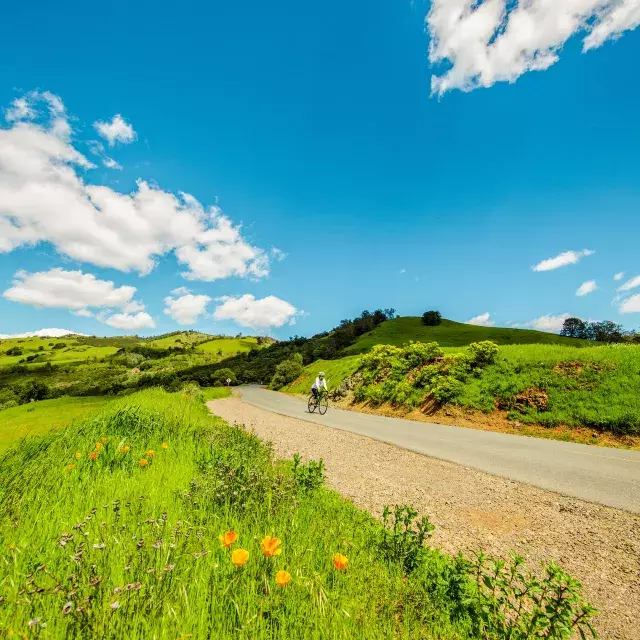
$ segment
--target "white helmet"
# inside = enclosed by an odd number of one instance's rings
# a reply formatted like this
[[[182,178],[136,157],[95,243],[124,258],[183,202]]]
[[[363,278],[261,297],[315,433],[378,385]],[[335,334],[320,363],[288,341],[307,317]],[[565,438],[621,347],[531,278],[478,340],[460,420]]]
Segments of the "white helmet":
[[[325,377],[325,373],[323,372],[319,372],[319,374],[318,374],[320,378],[324,378]]]

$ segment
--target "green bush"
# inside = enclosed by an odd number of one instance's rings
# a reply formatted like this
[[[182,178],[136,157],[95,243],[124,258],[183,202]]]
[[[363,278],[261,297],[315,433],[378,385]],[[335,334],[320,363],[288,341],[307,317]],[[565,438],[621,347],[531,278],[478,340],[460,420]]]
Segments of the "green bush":
[[[275,372],[270,384],[271,389],[277,390],[291,383],[303,373],[303,362],[302,355],[298,353],[294,353],[290,359],[284,361],[277,365]]]
[[[437,326],[441,324],[442,320],[441,313],[438,311],[433,310],[423,313],[422,318],[422,323],[426,326]]]

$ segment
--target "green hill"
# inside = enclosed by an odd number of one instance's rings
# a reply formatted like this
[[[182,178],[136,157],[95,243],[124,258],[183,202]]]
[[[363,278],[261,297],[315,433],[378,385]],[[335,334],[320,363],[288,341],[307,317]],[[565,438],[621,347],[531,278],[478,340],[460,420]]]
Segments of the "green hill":
[[[359,337],[355,344],[347,348],[344,353],[350,355],[368,352],[375,344],[389,344],[402,347],[411,341],[430,342],[437,342],[444,347],[466,346],[474,342],[490,340],[500,345],[519,344],[557,344],[569,346],[589,346],[589,341],[567,338],[551,333],[522,329],[477,326],[443,319],[439,326],[431,327],[423,325],[419,317],[399,317],[384,322],[370,332]]]

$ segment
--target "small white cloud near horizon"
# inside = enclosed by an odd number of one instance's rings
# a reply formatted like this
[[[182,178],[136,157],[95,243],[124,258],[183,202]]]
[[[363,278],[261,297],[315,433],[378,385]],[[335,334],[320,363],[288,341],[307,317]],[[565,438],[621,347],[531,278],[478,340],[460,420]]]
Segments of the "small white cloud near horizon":
[[[295,317],[302,314],[294,306],[287,302],[274,296],[268,296],[258,300],[251,294],[245,294],[237,297],[227,296],[215,299],[221,303],[214,311],[213,318],[217,320],[232,320],[241,326],[256,329],[267,329],[273,327],[281,327],[286,324],[295,324]]]
[[[123,330],[136,330],[144,328],[155,328],[155,323],[152,317],[147,312],[139,312],[137,313],[117,313],[110,316],[103,315],[102,317],[98,316],[98,320],[109,326]]]
[[[194,295],[186,287],[181,287],[171,292],[180,297],[174,298],[168,295],[164,300],[165,306],[164,313],[172,318],[180,325],[191,325],[195,324],[199,317],[205,314],[207,306],[212,299],[206,295]]]
[[[469,324],[479,326],[491,327],[495,325],[495,321],[490,319],[490,314],[491,313],[487,312],[476,316],[466,321],[466,324]]]
[[[624,300],[618,307],[619,312],[623,314],[632,313],[640,313],[640,294],[636,294]]]
[[[125,144],[129,144],[136,140],[137,135],[132,126],[124,120],[120,114],[116,114],[110,122],[106,122],[98,121],[94,122],[94,127],[100,136],[107,140],[108,145],[112,147],[118,142]]]
[[[613,278],[616,281],[621,281],[625,274],[625,272],[619,272],[615,274]]]
[[[593,280],[582,283],[576,292],[576,295],[581,297],[593,292],[598,289],[597,282]]]
[[[626,31],[635,29],[640,23],[640,3],[636,0],[512,0],[484,0],[432,0],[430,9],[426,17],[426,25],[430,36],[429,59],[432,64],[449,63],[449,68],[439,75],[433,75],[431,79],[432,94],[441,95],[453,89],[468,91],[502,82],[513,83],[526,72],[546,70],[558,61],[564,44],[575,35],[582,38],[582,53],[600,47],[605,41],[618,39]]]
[[[533,270],[538,272],[554,270],[561,267],[577,263],[584,257],[592,255],[596,252],[595,251],[587,249],[580,251],[566,251],[552,258],[543,260],[532,267]]]
[[[564,322],[567,318],[572,317],[567,313],[558,315],[547,314],[524,324],[524,327],[546,332],[559,333],[563,326]]]
[[[618,287],[617,291],[621,292],[623,291],[627,291],[631,290],[640,286],[640,275],[629,280],[619,287]]]
[[[74,335],[85,336],[86,334],[66,329],[54,328],[44,328],[36,331],[17,334],[0,334],[0,339],[14,339],[36,337],[43,337],[58,338],[70,335]]]

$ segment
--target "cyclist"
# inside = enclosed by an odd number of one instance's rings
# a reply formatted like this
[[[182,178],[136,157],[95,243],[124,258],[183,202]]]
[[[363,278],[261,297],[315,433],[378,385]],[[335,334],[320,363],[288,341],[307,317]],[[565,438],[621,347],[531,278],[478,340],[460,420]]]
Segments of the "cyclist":
[[[327,384],[324,372],[319,372],[318,376],[313,384],[312,389],[312,393],[317,402],[319,395],[320,389],[324,388],[326,392],[328,389]]]

